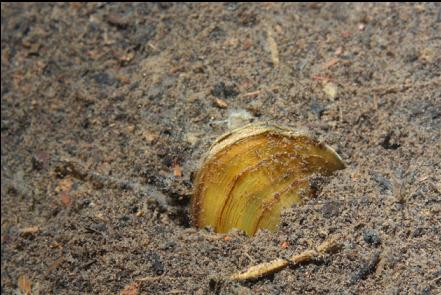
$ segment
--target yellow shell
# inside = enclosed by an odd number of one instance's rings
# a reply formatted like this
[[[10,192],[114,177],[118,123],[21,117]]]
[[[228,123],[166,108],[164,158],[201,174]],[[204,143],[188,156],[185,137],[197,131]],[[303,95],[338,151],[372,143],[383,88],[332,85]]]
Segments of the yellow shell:
[[[233,228],[243,229],[248,235],[254,235],[258,228],[274,230],[279,223],[281,210],[300,203],[302,194],[313,194],[309,181],[314,174],[329,175],[336,170],[345,168],[344,164],[336,152],[330,147],[311,138],[307,133],[286,128],[264,124],[250,124],[221,136],[211,147],[196,177],[194,193],[192,198],[191,211],[193,222],[198,227],[212,226],[216,232],[224,233]]]

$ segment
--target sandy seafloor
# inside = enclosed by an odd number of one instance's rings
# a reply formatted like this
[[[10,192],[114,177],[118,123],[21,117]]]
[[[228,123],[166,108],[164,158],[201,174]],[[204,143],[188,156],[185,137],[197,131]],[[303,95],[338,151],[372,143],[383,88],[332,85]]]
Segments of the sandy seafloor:
[[[441,286],[441,67],[441,5],[434,4],[132,4],[1,4],[1,294],[228,294],[440,294]],[[222,235],[192,227],[188,213],[194,174],[205,151],[217,137],[231,128],[249,122],[264,122],[306,129],[339,152],[348,167],[322,182],[317,195],[284,212],[278,232],[261,231],[251,238],[238,231]],[[308,250],[333,235],[340,235],[341,249],[307,264],[292,267],[251,282],[234,282],[225,278],[252,265]]]

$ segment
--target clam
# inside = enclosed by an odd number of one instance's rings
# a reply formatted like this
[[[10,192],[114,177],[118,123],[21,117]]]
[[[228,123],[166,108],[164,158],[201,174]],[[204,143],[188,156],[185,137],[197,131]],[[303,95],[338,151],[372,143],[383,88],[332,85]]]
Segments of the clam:
[[[281,211],[296,204],[300,204],[303,196],[312,195],[314,191],[310,183],[311,179],[316,175],[329,175],[345,166],[338,154],[330,147],[314,139],[306,132],[265,124],[250,124],[227,133],[216,140],[209,150],[196,176],[191,205],[191,214],[194,225],[198,227],[211,226],[216,232],[223,233],[235,228],[245,231],[247,235],[254,235],[258,229],[275,230],[280,220]]]

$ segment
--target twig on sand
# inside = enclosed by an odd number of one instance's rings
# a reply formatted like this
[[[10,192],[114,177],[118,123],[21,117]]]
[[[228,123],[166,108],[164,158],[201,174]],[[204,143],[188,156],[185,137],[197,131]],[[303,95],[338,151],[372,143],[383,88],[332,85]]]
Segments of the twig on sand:
[[[261,90],[256,90],[258,91],[249,92],[241,95],[242,98],[253,98],[257,96],[261,93]]]
[[[283,269],[292,263],[297,264],[305,263],[317,258],[326,253],[331,253],[336,250],[339,245],[338,241],[338,237],[332,237],[327,240],[314,249],[305,251],[297,255],[292,256],[290,259],[284,259],[280,258],[269,262],[256,265],[249,268],[245,271],[236,273],[230,276],[230,280],[240,281],[256,279],[279,271]]]
[[[277,68],[279,65],[280,60],[279,59],[279,53],[277,44],[273,36],[273,32],[270,26],[268,24],[267,26],[267,31],[266,29],[267,37],[267,42],[271,55],[272,63],[275,68]]]

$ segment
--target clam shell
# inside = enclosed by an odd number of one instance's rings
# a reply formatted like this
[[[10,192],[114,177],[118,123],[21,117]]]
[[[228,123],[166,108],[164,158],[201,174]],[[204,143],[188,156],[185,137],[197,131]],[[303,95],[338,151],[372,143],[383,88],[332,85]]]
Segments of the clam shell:
[[[265,124],[250,124],[221,136],[212,146],[208,152],[196,176],[191,206],[191,214],[194,225],[198,227],[211,226],[217,232],[223,233],[235,228],[243,229],[248,235],[254,235],[259,228],[264,228],[272,231],[277,228],[280,218],[281,210],[301,203],[302,196],[314,193],[309,182],[314,175],[329,175],[333,172],[345,166],[338,154],[330,147],[312,138],[307,132],[292,130],[287,128]]]

